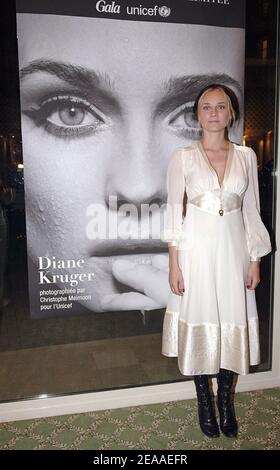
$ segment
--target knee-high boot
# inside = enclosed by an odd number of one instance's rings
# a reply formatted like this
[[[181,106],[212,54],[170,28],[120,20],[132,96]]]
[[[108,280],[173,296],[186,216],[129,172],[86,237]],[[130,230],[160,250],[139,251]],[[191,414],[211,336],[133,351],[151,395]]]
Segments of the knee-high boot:
[[[218,389],[217,392],[217,402],[220,418],[220,428],[224,435],[228,437],[236,437],[237,435],[238,427],[236,419],[235,414],[232,389],[234,376],[234,372],[225,369],[221,369],[217,376]]]
[[[215,415],[210,393],[209,386],[208,375],[194,375],[194,381],[196,388],[197,397],[198,403],[198,411],[199,421],[200,427],[203,433],[210,437],[219,437],[220,434],[218,424]]]

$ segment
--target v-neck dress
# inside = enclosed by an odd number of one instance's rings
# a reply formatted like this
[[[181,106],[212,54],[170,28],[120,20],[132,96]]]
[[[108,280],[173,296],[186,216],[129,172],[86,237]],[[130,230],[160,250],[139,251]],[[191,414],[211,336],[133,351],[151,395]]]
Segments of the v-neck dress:
[[[180,372],[184,375],[217,374],[222,367],[243,375],[249,373],[249,365],[260,364],[259,329],[255,290],[246,288],[246,280],[250,262],[266,255],[271,251],[270,237],[260,215],[257,158],[255,152],[251,148],[230,142],[223,179],[221,183],[200,142],[191,146],[177,149],[171,157],[167,172],[167,203],[163,230],[160,238],[178,250],[178,263],[183,275],[185,291],[181,297],[170,290],[163,323],[162,354],[169,357],[178,357],[178,365]],[[184,212],[184,192],[188,198]]]

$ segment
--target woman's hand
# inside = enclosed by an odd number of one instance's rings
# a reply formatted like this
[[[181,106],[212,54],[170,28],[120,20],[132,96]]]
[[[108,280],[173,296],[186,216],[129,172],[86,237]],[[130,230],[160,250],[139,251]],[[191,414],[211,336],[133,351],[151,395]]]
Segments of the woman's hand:
[[[177,263],[175,263],[170,266],[169,273],[169,284],[172,292],[176,294],[177,295],[181,295],[181,297],[184,293],[184,281],[182,273],[180,268]]]
[[[255,289],[260,282],[260,270],[259,261],[251,261],[249,266],[248,271],[246,282],[246,287],[249,289]]]

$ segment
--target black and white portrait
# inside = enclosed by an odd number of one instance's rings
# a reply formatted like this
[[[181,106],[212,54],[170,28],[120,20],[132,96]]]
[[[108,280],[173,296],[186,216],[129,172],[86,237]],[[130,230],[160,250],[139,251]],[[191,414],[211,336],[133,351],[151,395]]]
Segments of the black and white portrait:
[[[166,200],[166,171],[171,154],[179,147],[187,146],[200,138],[200,130],[192,112],[194,98],[203,87],[210,83],[219,82],[233,88],[243,106],[244,43],[245,29],[164,22],[152,22],[23,13],[18,13],[17,20],[19,54],[22,125],[31,315],[40,316],[53,314],[52,308],[40,311],[39,291],[73,287],[81,293],[70,309],[77,314],[82,308],[95,312],[157,309],[166,307],[168,289],[168,258],[167,245],[160,240]],[[231,141],[242,143],[242,119],[231,131]],[[59,314],[70,314],[67,308]]]

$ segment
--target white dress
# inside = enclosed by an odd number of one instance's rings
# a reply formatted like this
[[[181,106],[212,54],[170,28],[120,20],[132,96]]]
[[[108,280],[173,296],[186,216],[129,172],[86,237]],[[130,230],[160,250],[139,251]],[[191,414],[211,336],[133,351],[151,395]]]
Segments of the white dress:
[[[163,326],[162,354],[169,357],[178,357],[178,368],[183,375],[217,374],[220,368],[228,369],[240,374],[248,374],[250,365],[260,364],[258,315],[254,290],[247,288],[245,282],[250,261],[266,255],[271,251],[270,237],[261,219],[260,210],[257,165],[257,156],[251,148],[230,143],[223,182],[221,186],[216,172],[212,166],[200,142],[188,147],[177,149],[172,156],[167,170],[167,207],[161,239],[176,247],[178,251],[178,262],[183,275],[185,292],[181,297],[170,290]],[[185,191],[187,197],[186,212],[183,218],[183,201]]]

